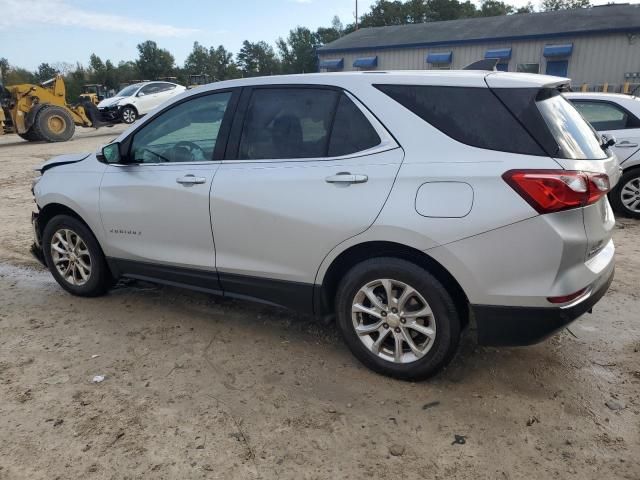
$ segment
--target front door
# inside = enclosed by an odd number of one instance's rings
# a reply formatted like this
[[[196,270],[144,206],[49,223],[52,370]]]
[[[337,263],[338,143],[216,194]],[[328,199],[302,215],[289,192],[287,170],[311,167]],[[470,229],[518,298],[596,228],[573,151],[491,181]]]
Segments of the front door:
[[[546,66],[546,74],[556,76],[562,77],[566,77],[568,73],[568,60],[557,60],[555,61],[547,61]]]
[[[256,297],[282,305],[303,309],[311,308],[311,296],[316,273],[324,257],[341,242],[366,230],[373,222],[383,207],[403,158],[403,152],[374,117],[349,96],[336,89],[283,87],[246,89],[240,104],[246,113],[234,123],[229,158],[222,164],[214,179],[211,204],[212,221],[216,244],[218,274],[225,293]]]
[[[131,140],[127,163],[108,166],[101,183],[100,208],[107,241],[105,247],[106,255],[118,263],[123,273],[146,277],[162,277],[212,290],[218,290],[215,268],[215,252],[210,220],[209,197],[212,181],[219,167],[216,155],[221,155],[222,150],[217,149],[222,124],[228,122],[225,115],[233,92],[221,92],[199,96],[180,103],[152,119],[136,132]]]
[[[640,119],[619,105],[608,101],[600,100],[573,100],[573,103],[583,116],[598,132],[615,138],[616,142],[613,148],[621,164],[633,155],[640,150]]]

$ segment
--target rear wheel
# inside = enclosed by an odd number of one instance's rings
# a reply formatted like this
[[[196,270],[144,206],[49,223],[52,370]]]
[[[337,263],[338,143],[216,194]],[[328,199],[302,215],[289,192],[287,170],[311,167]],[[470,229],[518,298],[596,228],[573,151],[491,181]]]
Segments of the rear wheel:
[[[42,141],[43,139],[37,135],[33,128],[32,128],[27,131],[23,133],[18,133],[19,136],[25,140],[30,141]]]
[[[68,141],[73,135],[75,131],[75,125],[71,116],[67,110],[62,107],[51,105],[46,105],[37,113],[32,129],[36,135],[49,142],[59,142]]]
[[[624,173],[617,185],[611,193],[610,198],[614,210],[626,216],[633,218],[640,218],[640,168],[635,168]]]
[[[99,296],[105,293],[113,283],[105,258],[97,241],[87,226],[77,219],[67,215],[57,215],[46,224],[43,234],[43,251],[47,265],[55,279],[64,289],[75,295],[89,297]]]
[[[134,123],[137,118],[137,112],[134,107],[129,106],[125,106],[122,110],[121,113],[121,117],[123,122],[127,124],[131,124]]]
[[[336,300],[338,324],[346,343],[357,358],[370,368],[380,373],[402,379],[418,380],[434,375],[448,363],[456,352],[460,335],[460,319],[452,299],[438,280],[423,269],[411,262],[394,258],[380,258],[362,262],[349,271],[340,284]]]

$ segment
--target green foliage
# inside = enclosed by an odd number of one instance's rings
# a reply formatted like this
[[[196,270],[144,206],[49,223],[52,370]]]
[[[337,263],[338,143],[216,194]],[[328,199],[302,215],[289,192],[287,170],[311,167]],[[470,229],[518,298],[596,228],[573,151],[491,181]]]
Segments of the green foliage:
[[[155,80],[161,77],[172,76],[174,72],[174,67],[175,61],[173,55],[167,50],[159,48],[156,42],[149,40],[137,45],[139,56],[136,65],[138,71],[144,80]]]
[[[36,80],[38,82],[43,82],[55,77],[59,71],[47,63],[41,63],[38,68],[35,74]]]
[[[540,5],[542,11],[552,11],[572,9],[581,8],[586,8],[591,6],[590,0],[543,0]]]
[[[236,78],[241,75],[238,68],[233,59],[233,54],[227,50],[221,45],[217,47],[211,47],[208,49],[197,42],[194,42],[193,49],[185,61],[183,70],[182,72],[187,83],[189,75],[193,75],[208,74],[211,82]]]
[[[276,41],[281,60],[283,73],[308,73],[317,71],[317,59],[316,50],[319,44],[318,34],[311,32],[308,28],[300,26],[290,31],[286,41],[281,38]]]
[[[253,43],[245,40],[241,49],[236,57],[236,61],[241,71],[243,76],[249,76],[274,75],[280,73],[280,62],[276,55],[274,50],[270,45],[263,41]]]

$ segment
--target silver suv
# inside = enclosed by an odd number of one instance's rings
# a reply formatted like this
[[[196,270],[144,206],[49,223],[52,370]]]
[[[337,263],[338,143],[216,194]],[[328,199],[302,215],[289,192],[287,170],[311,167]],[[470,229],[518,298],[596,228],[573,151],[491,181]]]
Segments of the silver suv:
[[[122,276],[288,307],[335,320],[354,355],[377,372],[405,379],[425,378],[437,372],[455,355],[462,329],[473,320],[481,344],[516,345],[536,343],[592,308],[608,288],[614,273],[613,216],[606,195],[620,176],[616,157],[559,91],[567,80],[548,76],[492,72],[455,71],[449,72],[365,72],[257,78],[217,83],[183,93],[140,121],[96,154],[60,156],[45,163],[33,190],[38,209],[33,215],[36,239],[34,250],[64,289],[78,296],[102,295]]]

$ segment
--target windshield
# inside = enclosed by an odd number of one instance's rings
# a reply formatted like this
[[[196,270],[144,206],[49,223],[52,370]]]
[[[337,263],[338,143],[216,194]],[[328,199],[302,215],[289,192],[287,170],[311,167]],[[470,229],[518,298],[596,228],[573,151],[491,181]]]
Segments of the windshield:
[[[119,92],[118,92],[116,96],[121,97],[126,97],[131,96],[140,88],[141,84],[135,84],[126,87]]]
[[[576,109],[560,94],[557,93],[547,98],[536,102],[538,108],[558,145],[560,157],[570,159],[604,159],[608,156],[601,146],[601,141],[599,136]]]

